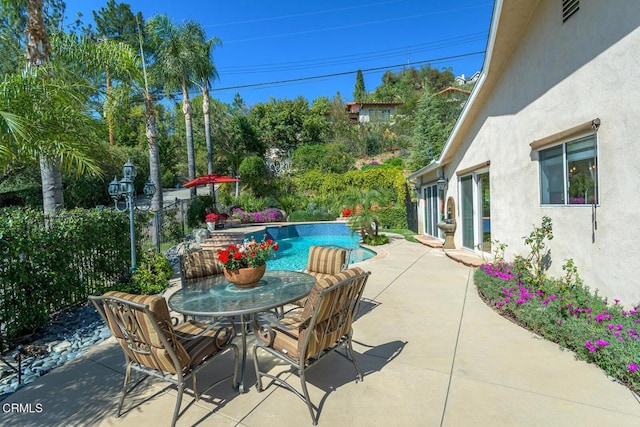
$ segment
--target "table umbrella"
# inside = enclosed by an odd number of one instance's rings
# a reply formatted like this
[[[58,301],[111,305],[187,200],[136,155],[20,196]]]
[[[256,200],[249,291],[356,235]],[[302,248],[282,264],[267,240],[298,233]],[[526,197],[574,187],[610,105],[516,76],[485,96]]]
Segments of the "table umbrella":
[[[242,180],[228,176],[215,174],[209,174],[207,175],[200,176],[182,185],[188,189],[190,187],[194,187],[217,184],[222,183],[226,183],[235,182],[236,184],[236,197],[238,197],[238,183]],[[215,190],[212,190],[213,206],[215,211],[216,203],[216,199]]]
[[[212,174],[206,175],[200,176],[184,184],[183,183],[183,187],[194,187],[207,185],[212,184],[226,183],[233,182],[240,182],[240,179],[222,175]]]

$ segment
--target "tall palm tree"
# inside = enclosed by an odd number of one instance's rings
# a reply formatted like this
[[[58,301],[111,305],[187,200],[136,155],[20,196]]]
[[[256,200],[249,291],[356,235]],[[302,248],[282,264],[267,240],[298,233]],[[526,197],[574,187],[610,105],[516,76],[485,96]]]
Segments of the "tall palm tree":
[[[56,114],[55,108],[59,108],[58,122],[65,117],[69,119],[77,119],[78,123],[82,122],[81,117],[77,115],[78,100],[82,100],[84,90],[80,84],[76,89],[66,81],[56,78],[56,74],[47,67],[51,59],[51,46],[43,14],[43,0],[2,0],[3,5],[26,11],[27,16],[25,49],[26,57],[26,69],[22,75],[23,81],[10,80],[3,88],[7,95],[30,97],[36,95],[32,105],[16,102],[9,107],[14,111],[20,104],[24,110],[17,112],[18,116],[28,116],[32,126],[28,139],[22,139],[24,152],[32,153],[39,158],[41,176],[44,213],[50,215],[55,215],[64,205],[62,179],[60,167],[64,159],[61,155],[70,147],[75,156],[71,156],[79,165],[83,165],[96,172],[94,165],[81,143],[71,140],[73,132],[60,132],[60,127],[51,120]],[[69,90],[66,94],[54,89],[66,86]],[[43,123],[49,123],[52,127],[45,127]],[[54,80],[56,85],[49,85]],[[51,90],[43,91],[46,87]]]
[[[192,21],[187,21],[181,25],[176,25],[165,15],[156,15],[149,20],[149,27],[154,38],[157,48],[155,66],[155,73],[162,75],[166,90],[170,93],[177,88],[182,92],[182,108],[185,119],[188,171],[189,179],[194,179],[196,174],[195,167],[195,154],[192,127],[192,108],[189,96],[189,90],[193,88],[194,65],[198,59],[200,34],[204,32],[199,24]],[[195,197],[197,188],[193,187],[189,190],[191,197]]]
[[[210,117],[210,108],[209,87],[212,81],[215,81],[219,76],[214,62],[212,58],[213,49],[217,46],[221,45],[221,41],[217,38],[205,40],[205,35],[203,30],[198,33],[200,40],[197,60],[194,64],[194,70],[195,84],[201,89],[203,96],[203,103],[202,107],[204,120],[207,155],[208,174],[214,174],[213,149],[211,138]],[[216,202],[214,185],[212,183],[209,188],[215,206]]]

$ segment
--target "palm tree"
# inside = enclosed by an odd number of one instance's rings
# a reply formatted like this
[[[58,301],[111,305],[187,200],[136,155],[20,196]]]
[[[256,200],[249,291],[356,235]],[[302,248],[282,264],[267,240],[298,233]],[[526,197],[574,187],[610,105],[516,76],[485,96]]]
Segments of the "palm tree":
[[[364,242],[368,239],[373,240],[378,236],[378,231],[380,223],[380,217],[377,211],[379,207],[386,205],[390,202],[391,196],[390,191],[369,189],[370,190],[353,189],[347,192],[343,199],[343,203],[353,212],[348,224],[353,230],[358,230]]]
[[[30,125],[28,134],[24,133],[13,140],[13,158],[25,163],[37,158],[40,164],[44,212],[48,215],[55,215],[64,205],[61,167],[80,173],[101,174],[96,159],[100,157],[101,151],[97,145],[90,142],[98,140],[97,135],[98,121],[86,114],[88,101],[96,89],[87,80],[74,73],[60,61],[52,61],[52,47],[43,16],[43,0],[3,0],[3,5],[26,11],[28,17],[25,31],[26,37],[26,68],[23,73],[7,77],[0,88],[4,105],[0,109],[26,119]],[[78,51],[72,43],[54,53],[63,57],[60,52]],[[61,36],[60,44],[70,41]],[[113,52],[109,52],[106,57],[113,57]],[[4,138],[4,145],[9,140]]]
[[[212,58],[213,49],[217,46],[221,45],[221,41],[217,38],[206,40],[204,32],[201,27],[198,35],[200,42],[198,46],[198,59],[194,64],[194,70],[195,84],[200,87],[203,95],[203,103],[202,107],[204,120],[207,155],[208,174],[214,174],[213,150],[211,138],[210,119],[210,106],[209,89],[210,83],[219,77],[215,64]],[[216,205],[214,184],[209,185],[211,195],[213,199],[214,206]]]
[[[194,179],[196,175],[195,168],[195,154],[192,129],[192,109],[188,91],[193,87],[194,64],[198,63],[199,55],[199,41],[203,38],[199,35],[204,33],[200,25],[192,21],[186,21],[182,26],[177,26],[165,15],[157,15],[149,20],[149,27],[156,43],[157,49],[155,68],[156,75],[161,73],[167,91],[171,92],[175,89],[180,89],[182,93],[183,104],[182,108],[185,120],[188,169],[189,180]],[[197,188],[193,187],[189,190],[191,197],[195,197]]]

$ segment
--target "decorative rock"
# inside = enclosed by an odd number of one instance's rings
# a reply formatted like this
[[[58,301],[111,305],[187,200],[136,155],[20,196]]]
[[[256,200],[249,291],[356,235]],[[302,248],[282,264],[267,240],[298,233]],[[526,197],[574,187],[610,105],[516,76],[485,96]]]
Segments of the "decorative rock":
[[[56,345],[52,348],[52,352],[60,353],[64,350],[67,349],[73,345],[68,341],[64,341]]]
[[[196,243],[203,243],[209,236],[209,230],[205,229],[193,229],[192,234]]]

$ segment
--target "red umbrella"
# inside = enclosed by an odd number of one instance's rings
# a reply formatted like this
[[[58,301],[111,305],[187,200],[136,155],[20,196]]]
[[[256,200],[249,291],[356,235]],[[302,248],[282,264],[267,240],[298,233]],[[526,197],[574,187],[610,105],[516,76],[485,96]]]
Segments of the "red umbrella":
[[[212,184],[224,183],[235,182],[240,182],[240,179],[235,178],[227,176],[215,174],[210,174],[198,177],[184,184],[183,183],[183,187],[194,187]]]

